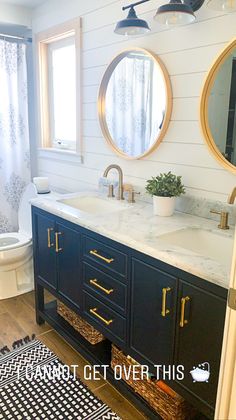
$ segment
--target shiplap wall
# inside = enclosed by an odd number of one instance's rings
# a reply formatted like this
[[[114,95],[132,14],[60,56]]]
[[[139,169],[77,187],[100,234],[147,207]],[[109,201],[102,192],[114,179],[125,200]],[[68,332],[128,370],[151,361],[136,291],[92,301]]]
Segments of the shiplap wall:
[[[103,171],[110,163],[117,163],[122,167],[126,181],[130,182],[137,188],[143,189],[146,179],[160,172],[171,170],[182,176],[188,193],[192,195],[225,201],[228,194],[236,184],[236,177],[223,169],[210,154],[202,136],[199,120],[199,106],[201,91],[207,72],[215,58],[229,41],[236,37],[236,13],[228,15],[211,11],[205,5],[197,13],[197,20],[194,24],[172,29],[166,29],[152,20],[158,6],[164,2],[153,0],[137,7],[138,14],[149,21],[152,31],[147,36],[130,39],[122,37],[113,33],[115,22],[126,15],[120,9],[128,1],[94,0],[49,0],[33,12],[33,32],[36,33],[80,15],[83,21],[82,60],[83,140],[84,164],[62,161],[58,158],[54,159],[38,154],[38,174],[50,177],[51,185],[70,191],[77,191],[81,184],[95,187]],[[99,124],[97,113],[97,100],[99,85],[106,67],[115,55],[123,49],[135,46],[149,49],[159,55],[170,74],[173,92],[173,110],[170,125],[162,144],[148,157],[138,161],[130,161],[119,158],[109,147],[103,137]]]

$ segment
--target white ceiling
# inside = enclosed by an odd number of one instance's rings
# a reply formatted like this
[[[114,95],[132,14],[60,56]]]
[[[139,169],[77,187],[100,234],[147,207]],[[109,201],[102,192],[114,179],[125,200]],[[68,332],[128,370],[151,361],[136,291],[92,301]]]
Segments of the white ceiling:
[[[46,1],[47,0],[0,0],[0,4],[2,3],[15,5],[19,6],[23,6],[33,8],[38,6]]]

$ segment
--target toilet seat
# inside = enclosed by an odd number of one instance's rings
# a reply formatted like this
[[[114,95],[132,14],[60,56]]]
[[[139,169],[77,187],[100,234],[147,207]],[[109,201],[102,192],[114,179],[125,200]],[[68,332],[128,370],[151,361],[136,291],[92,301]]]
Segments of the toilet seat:
[[[30,238],[22,233],[18,232],[13,232],[9,233],[6,233],[0,234],[0,252],[18,248],[26,245],[31,243],[32,242],[31,238]]]
[[[19,231],[17,232],[4,233],[0,234],[0,252],[2,252],[15,249],[20,248],[32,243],[32,232],[31,209],[31,200],[37,197],[37,190],[34,184],[30,183],[26,188],[22,196],[19,207],[18,215]]]

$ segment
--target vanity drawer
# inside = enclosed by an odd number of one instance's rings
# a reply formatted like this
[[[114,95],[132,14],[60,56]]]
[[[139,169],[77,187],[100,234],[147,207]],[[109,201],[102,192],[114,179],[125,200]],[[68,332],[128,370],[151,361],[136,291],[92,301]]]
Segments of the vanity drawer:
[[[105,268],[110,271],[118,274],[123,277],[127,278],[127,255],[119,251],[111,246],[105,245],[105,244],[90,237],[84,235],[83,240],[83,256],[91,262],[94,262],[100,266]]]
[[[125,312],[127,304],[127,286],[114,279],[110,276],[84,262],[83,265],[83,286],[88,289],[89,292],[93,294],[98,298],[102,300],[107,304],[112,306],[118,311]]]
[[[126,340],[126,321],[123,317],[95,298],[83,290],[83,304],[84,308],[83,310],[84,314],[88,321],[96,328],[100,331],[109,339],[118,345],[122,345]]]

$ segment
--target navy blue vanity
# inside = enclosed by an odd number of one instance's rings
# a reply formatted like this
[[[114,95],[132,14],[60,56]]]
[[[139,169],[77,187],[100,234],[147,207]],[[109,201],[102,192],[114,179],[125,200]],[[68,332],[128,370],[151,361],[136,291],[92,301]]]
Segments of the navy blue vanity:
[[[154,372],[154,365],[185,365],[185,380],[168,382],[170,386],[209,418],[213,418],[217,388],[227,295],[226,289],[162,262],[38,208],[33,207],[33,231],[35,278],[36,314],[38,323],[48,322],[59,333],[92,364],[110,364],[111,354],[111,343],[113,343],[140,363],[148,365]],[[94,346],[90,344],[63,319],[57,314],[56,303],[44,304],[44,289],[50,291],[53,295],[86,320],[105,336],[106,340]],[[111,368],[108,372],[108,379],[123,393],[151,418],[158,418],[145,402],[132,391],[124,381],[114,381]],[[190,372],[194,367],[205,362],[210,363],[210,376],[209,383],[193,382]]]

